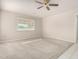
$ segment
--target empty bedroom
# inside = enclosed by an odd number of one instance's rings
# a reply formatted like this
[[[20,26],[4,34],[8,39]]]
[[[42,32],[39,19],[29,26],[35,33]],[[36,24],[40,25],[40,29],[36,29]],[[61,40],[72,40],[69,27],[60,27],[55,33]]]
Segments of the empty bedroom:
[[[78,47],[77,47],[78,45],[78,32],[77,28],[78,20],[78,5],[77,7],[78,1],[76,0],[0,0],[0,59],[78,59],[78,49],[77,51]]]

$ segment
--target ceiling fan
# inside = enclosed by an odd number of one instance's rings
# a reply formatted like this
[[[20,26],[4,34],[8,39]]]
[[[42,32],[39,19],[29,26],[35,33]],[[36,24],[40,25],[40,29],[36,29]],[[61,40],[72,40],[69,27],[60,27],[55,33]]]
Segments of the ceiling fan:
[[[38,9],[39,9],[45,6],[47,10],[50,10],[49,6],[60,6],[57,4],[49,4],[50,0],[44,0],[44,2],[36,1],[35,2],[43,5],[37,8]]]

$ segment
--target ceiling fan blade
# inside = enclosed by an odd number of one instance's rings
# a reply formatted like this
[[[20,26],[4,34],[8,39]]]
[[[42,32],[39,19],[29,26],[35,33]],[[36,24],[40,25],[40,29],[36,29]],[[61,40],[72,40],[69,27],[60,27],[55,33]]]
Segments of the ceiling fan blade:
[[[47,10],[49,10],[51,9],[47,6],[46,5]]]
[[[39,9],[43,7],[44,6],[41,6],[36,9]]]
[[[51,2],[49,1],[51,0],[47,0],[47,3]]]
[[[34,1],[40,4],[45,4],[43,3],[38,1]]]
[[[49,4],[49,6],[60,6],[57,4]]]
[[[44,0],[44,4],[47,5],[48,4],[50,0]]]

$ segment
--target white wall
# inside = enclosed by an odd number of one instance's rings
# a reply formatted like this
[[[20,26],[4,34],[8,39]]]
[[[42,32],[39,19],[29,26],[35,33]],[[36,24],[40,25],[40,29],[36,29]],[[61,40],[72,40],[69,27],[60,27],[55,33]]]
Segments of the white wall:
[[[77,33],[76,32],[77,28],[76,30],[77,26],[76,28],[77,23],[76,12],[77,11],[68,11],[70,12],[66,12],[59,14],[55,15],[51,15],[43,19],[43,33],[44,37],[53,38],[62,40],[71,42],[75,42],[76,40],[76,35]]]
[[[40,28],[41,24],[40,26],[41,22],[41,19],[36,18],[25,15],[18,14],[6,11],[1,11],[1,39],[5,41],[8,40],[16,40],[20,39],[18,40],[22,39],[35,38],[36,38],[40,37],[41,31],[40,33],[41,29]],[[34,19],[36,24],[36,29],[32,31],[20,31],[22,32],[17,31],[16,26],[16,22],[17,18],[19,18],[20,17],[25,17],[27,19]]]
[[[0,41],[1,39],[1,11],[0,13]]]

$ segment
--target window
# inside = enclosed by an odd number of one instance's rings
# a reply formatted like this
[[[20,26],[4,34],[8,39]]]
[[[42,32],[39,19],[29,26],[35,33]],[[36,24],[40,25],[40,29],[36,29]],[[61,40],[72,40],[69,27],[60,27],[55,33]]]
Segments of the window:
[[[20,31],[33,30],[35,30],[35,21],[33,19],[29,19],[19,18],[20,19],[16,19],[18,20],[17,23],[17,30]]]

